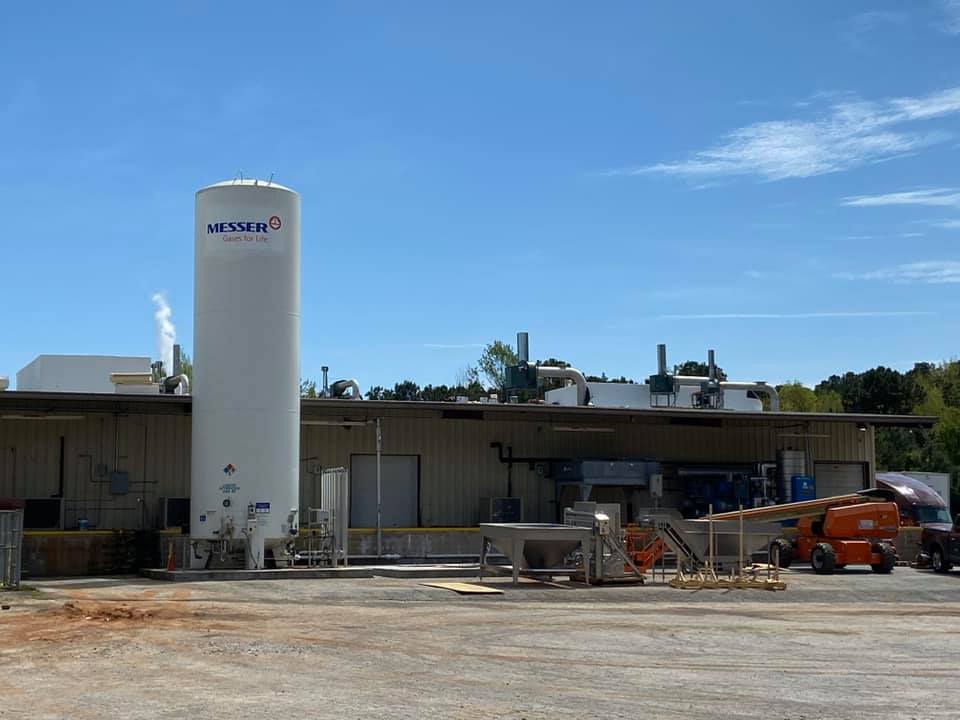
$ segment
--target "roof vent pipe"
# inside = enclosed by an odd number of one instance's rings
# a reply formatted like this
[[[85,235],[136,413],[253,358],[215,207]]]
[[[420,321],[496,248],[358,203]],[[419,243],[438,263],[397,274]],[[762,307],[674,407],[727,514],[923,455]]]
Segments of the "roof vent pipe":
[[[538,378],[544,378],[548,377],[572,380],[576,384],[577,390],[577,405],[588,405],[589,395],[586,380],[583,374],[577,369],[570,367],[546,366],[538,366],[536,369]]]
[[[178,389],[180,395],[190,395],[190,382],[188,377],[182,373],[180,375],[172,376],[165,378],[163,382],[164,388],[167,393],[177,394]]]
[[[520,364],[525,364],[529,362],[528,339],[528,332],[518,332],[517,337],[517,348],[518,360]]]
[[[715,351],[712,349],[708,349],[708,377],[711,384],[715,383],[717,379],[717,374],[715,360]]]
[[[322,384],[321,397],[329,397],[330,393],[329,391],[328,376],[329,366],[321,366],[322,376]]]
[[[182,374],[182,350],[180,344],[174,344],[173,349],[173,366],[172,371],[174,376],[178,376]]]
[[[770,411],[775,412],[779,411],[779,395],[776,389],[772,386],[764,382],[734,382],[724,381],[719,384],[722,389],[727,389],[744,390],[753,392],[766,394],[769,399],[769,407]]]
[[[667,367],[666,344],[657,344],[657,366],[658,368],[657,373],[662,376],[667,374]]]
[[[358,382],[354,379],[344,379],[336,381],[331,385],[330,390],[331,397],[343,399],[359,400],[363,400]],[[350,395],[345,394],[348,389],[352,390]]]
[[[769,397],[770,411],[775,412],[779,410],[779,396],[777,390],[772,386],[764,382],[749,382],[721,381],[719,384],[720,388],[726,390],[730,389],[739,390],[743,390],[765,394]],[[677,384],[683,386],[699,386],[703,383],[709,381],[709,377],[699,376],[675,376],[674,379]]]

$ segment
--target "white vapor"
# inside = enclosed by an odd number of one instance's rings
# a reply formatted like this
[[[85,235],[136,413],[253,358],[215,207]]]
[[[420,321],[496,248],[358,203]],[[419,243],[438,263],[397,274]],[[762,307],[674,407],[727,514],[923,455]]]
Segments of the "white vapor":
[[[811,119],[788,119],[758,122],[732,130],[713,147],[696,152],[686,159],[640,167],[617,169],[604,173],[609,176],[653,174],[664,174],[700,179],[709,177],[754,175],[770,181],[792,178],[804,178],[847,170],[869,163],[885,161],[949,139],[949,134],[939,131],[921,131],[899,127],[909,123],[960,113],[960,87],[955,87],[923,96],[867,101],[850,96],[835,101],[818,117]]]
[[[937,260],[935,261],[922,261],[897,265],[893,267],[860,273],[846,272],[834,273],[834,278],[846,280],[885,280],[901,284],[913,283],[936,284],[945,284],[960,283],[960,261],[950,260]]]
[[[660,315],[657,319],[682,320],[756,320],[815,319],[844,318],[869,318],[892,317],[923,316],[935,315],[930,311],[839,311],[837,312],[781,313],[724,313],[702,314],[682,314]]]
[[[871,195],[854,196],[844,197],[840,204],[845,206],[872,207],[896,205],[916,205],[934,207],[960,207],[960,189],[954,188],[932,188],[926,189]]]
[[[163,364],[165,373],[170,376],[173,372],[173,349],[176,339],[176,331],[172,319],[172,310],[167,301],[166,297],[161,291],[151,296],[156,309],[154,314],[156,339],[158,358]]]

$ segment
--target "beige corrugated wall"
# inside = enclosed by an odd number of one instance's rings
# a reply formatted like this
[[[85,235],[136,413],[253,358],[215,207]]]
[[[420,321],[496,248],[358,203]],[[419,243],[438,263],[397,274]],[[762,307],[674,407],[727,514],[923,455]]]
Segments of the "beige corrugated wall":
[[[383,453],[419,455],[421,472],[420,516],[423,526],[463,526],[477,523],[480,497],[505,495],[508,471],[489,444],[496,441],[513,448],[514,457],[637,457],[676,462],[750,462],[775,460],[778,448],[807,449],[811,461],[867,462],[874,466],[873,430],[860,431],[854,422],[740,421],[733,419],[698,425],[670,424],[664,419],[636,418],[578,419],[576,427],[596,426],[610,432],[567,432],[556,430],[565,423],[546,419],[441,419],[436,412],[396,409],[382,417]],[[158,498],[189,496],[190,448],[190,416],[175,414],[119,415],[90,413],[82,421],[0,420],[0,497],[49,497],[58,491],[60,436],[64,437],[65,527],[74,527],[81,516],[100,527],[151,528],[157,523]],[[318,472],[325,467],[350,466],[351,454],[376,452],[374,426],[303,425],[301,439],[301,507],[319,504]],[[513,492],[524,499],[527,520],[553,519],[554,485],[524,464],[513,465]],[[129,493],[113,497],[109,491],[109,473],[116,469],[129,473]]]

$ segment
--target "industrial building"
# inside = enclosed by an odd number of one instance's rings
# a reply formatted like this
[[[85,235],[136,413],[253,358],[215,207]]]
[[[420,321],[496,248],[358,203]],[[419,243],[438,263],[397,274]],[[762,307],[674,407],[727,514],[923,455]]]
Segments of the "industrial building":
[[[324,468],[345,467],[351,471],[351,524],[355,554],[375,554],[371,529],[376,518],[375,468],[377,419],[381,429],[384,553],[410,556],[476,554],[476,524],[490,518],[490,498],[519,497],[523,521],[555,521],[563,506],[580,497],[576,483],[561,473],[566,460],[627,458],[652,462],[663,476],[664,496],[656,502],[643,479],[596,483],[590,499],[623,503],[624,519],[643,506],[681,507],[706,485],[734,485],[776,466],[784,451],[799,451],[806,467],[796,469],[815,476],[817,496],[833,495],[870,486],[875,469],[874,428],[884,426],[923,427],[933,424],[933,417],[888,416],[652,408],[643,409],[500,403],[444,403],[305,399],[301,401],[299,485],[300,514],[321,503],[319,477]],[[25,501],[28,537],[26,564],[34,563],[36,572],[70,569],[86,551],[64,549],[97,531],[188,529],[191,479],[191,425],[193,400],[190,396],[0,392],[0,496]],[[725,509],[718,493],[716,510]]]
[[[249,570],[291,566],[301,559],[302,528],[321,524],[324,539],[341,538],[339,546],[319,551],[332,565],[350,556],[403,557],[477,556],[479,522],[560,522],[567,507],[582,501],[604,502],[619,521],[632,522],[648,512],[669,509],[685,517],[842,494],[871,486],[875,467],[874,428],[885,425],[928,427],[935,418],[781,413],[776,389],[765,383],[722,379],[710,350],[704,376],[679,375],[668,369],[665,345],[657,347],[657,371],[642,384],[590,383],[578,369],[529,363],[527,333],[518,334],[518,364],[506,369],[507,402],[362,402],[356,380],[335,381],[318,399],[300,399],[300,196],[271,181],[238,179],[204,187],[196,193],[194,313],[195,388],[180,367],[178,347],[167,347],[173,368],[146,358],[41,356],[17,374],[17,392],[0,392],[0,502],[23,507],[27,570],[38,574],[95,571],[124,567],[131,552],[147,557],[159,533],[180,547],[181,563],[197,568],[239,560]],[[545,379],[555,384],[542,402],[533,401]],[[336,487],[324,485],[333,468],[345,468]]]

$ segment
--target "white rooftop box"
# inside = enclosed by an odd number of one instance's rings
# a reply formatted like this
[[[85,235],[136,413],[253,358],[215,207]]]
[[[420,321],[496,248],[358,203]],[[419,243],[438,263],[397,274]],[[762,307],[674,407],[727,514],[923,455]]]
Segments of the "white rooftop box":
[[[16,377],[17,391],[109,393],[115,393],[115,388],[111,378],[111,373],[151,373],[150,357],[82,355],[40,355],[19,371]]]

